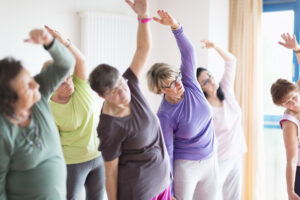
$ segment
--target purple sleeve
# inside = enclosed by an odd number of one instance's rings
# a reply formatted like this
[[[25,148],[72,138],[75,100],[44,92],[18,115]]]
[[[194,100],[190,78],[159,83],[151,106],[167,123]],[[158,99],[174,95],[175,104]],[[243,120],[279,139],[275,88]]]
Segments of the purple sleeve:
[[[160,113],[158,113],[158,117],[160,121],[161,126],[164,139],[165,143],[165,145],[167,149],[169,155],[170,161],[171,172],[173,175],[173,161],[174,141],[174,130],[172,126],[173,123],[171,121],[167,115]],[[173,195],[173,184],[171,184],[172,192]]]
[[[181,55],[181,67],[180,69],[183,76],[183,80],[186,76],[187,79],[195,79],[196,81],[196,58],[194,48],[191,42],[184,33],[183,30],[182,26],[177,30],[173,30],[173,33],[176,39],[177,44],[179,48]]]

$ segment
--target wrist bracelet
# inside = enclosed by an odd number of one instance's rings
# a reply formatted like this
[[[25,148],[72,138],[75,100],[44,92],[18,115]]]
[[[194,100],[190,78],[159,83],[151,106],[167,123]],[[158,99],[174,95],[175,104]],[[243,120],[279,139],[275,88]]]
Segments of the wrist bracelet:
[[[145,18],[141,19],[143,18],[138,18],[138,21],[142,23],[146,23],[151,21],[153,19],[151,18]]]
[[[300,53],[300,49],[298,50],[294,51],[296,50],[293,50],[295,54]]]
[[[67,39],[68,43],[65,45],[67,49],[68,48],[69,48],[71,44],[71,43],[70,39]]]

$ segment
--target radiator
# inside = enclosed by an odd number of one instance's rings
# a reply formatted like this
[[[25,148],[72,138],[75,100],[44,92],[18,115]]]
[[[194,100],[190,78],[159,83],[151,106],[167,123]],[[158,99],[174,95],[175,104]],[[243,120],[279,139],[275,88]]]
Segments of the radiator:
[[[81,19],[81,49],[86,57],[89,64],[90,70],[91,70],[101,63],[109,64],[117,68],[119,71],[124,72],[129,66],[134,55],[135,49],[136,49],[137,19],[130,17],[107,13],[101,13],[86,11],[88,12],[80,12],[79,15]]]

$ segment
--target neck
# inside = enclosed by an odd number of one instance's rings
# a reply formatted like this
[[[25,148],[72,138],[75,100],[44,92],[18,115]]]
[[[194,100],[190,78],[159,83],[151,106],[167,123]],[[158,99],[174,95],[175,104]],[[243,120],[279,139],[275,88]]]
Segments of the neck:
[[[57,103],[59,103],[63,104],[68,103],[71,97],[71,95],[66,97],[67,96],[58,95],[60,94],[56,94],[50,99],[53,101]]]
[[[107,101],[105,101],[103,107],[103,113],[106,114],[113,116],[120,117],[124,117],[129,115],[130,113],[130,103],[126,104],[113,104]]]
[[[31,117],[31,109],[15,109],[15,112],[13,116],[9,116],[8,119],[13,123],[19,126],[25,126],[29,124]]]
[[[166,95],[165,97],[168,102],[172,104],[175,104],[181,101],[183,97],[183,94],[179,96],[175,96],[171,97],[173,96],[168,96]]]

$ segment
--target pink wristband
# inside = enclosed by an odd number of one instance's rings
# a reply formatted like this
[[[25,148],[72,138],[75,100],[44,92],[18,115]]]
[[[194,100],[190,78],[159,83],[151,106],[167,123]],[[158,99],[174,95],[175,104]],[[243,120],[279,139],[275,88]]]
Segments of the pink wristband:
[[[142,23],[146,23],[151,21],[153,19],[151,18],[143,18],[145,19],[138,18],[138,21]]]

